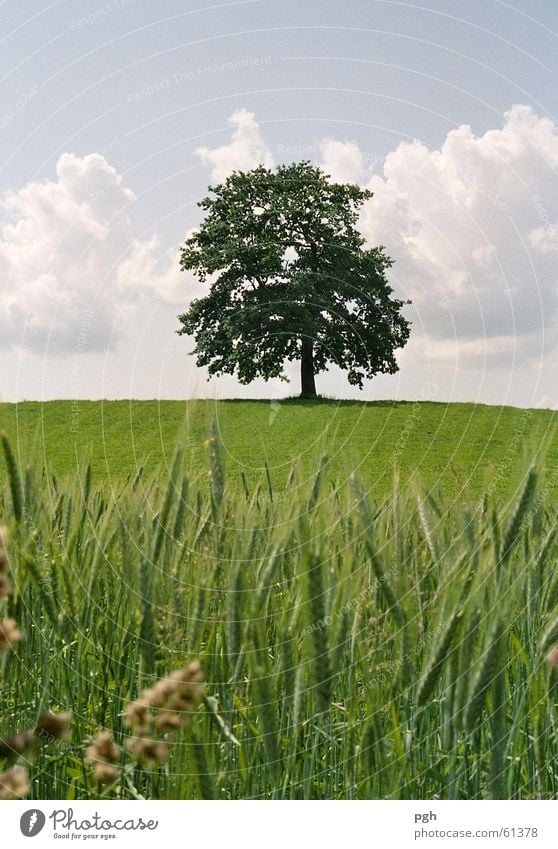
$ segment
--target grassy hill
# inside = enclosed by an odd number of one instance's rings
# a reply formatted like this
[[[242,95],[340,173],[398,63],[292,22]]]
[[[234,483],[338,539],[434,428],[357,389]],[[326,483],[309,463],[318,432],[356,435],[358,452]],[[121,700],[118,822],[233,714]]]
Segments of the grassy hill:
[[[443,489],[445,496],[464,501],[479,498],[487,489],[500,495],[510,495],[525,467],[527,460],[546,443],[547,492],[555,497],[558,493],[558,484],[552,475],[558,459],[558,443],[553,434],[557,414],[551,411],[452,403],[410,402],[303,402],[294,399],[280,402],[260,401],[64,401],[0,405],[0,429],[7,433],[23,465],[37,458],[50,476],[72,475],[90,459],[95,479],[119,486],[142,469],[147,476],[159,467],[164,474],[177,444],[183,445],[191,475],[206,475],[206,441],[211,421],[215,418],[225,447],[228,484],[233,489],[252,491],[259,481],[268,487],[266,463],[275,497],[285,494],[290,473],[296,466],[299,484],[313,474],[322,455],[328,456],[328,478],[341,484],[354,469],[377,497],[389,493],[397,469],[402,483],[417,481],[434,490]]]

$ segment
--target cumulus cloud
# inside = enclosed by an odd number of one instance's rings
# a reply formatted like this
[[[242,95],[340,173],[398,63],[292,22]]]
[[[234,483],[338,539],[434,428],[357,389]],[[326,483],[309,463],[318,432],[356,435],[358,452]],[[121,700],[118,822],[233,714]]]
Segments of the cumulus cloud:
[[[184,279],[178,271],[176,257],[161,258],[159,241],[155,238],[143,241],[134,237],[128,210],[135,197],[112,166],[99,153],[81,157],[66,152],[58,160],[55,180],[30,183],[20,190],[7,193],[0,200],[0,206],[6,222],[0,232],[0,346],[16,346],[33,351],[44,351],[46,346],[55,353],[104,350],[117,340],[123,320],[142,300],[149,297],[173,302],[184,289]]]
[[[321,141],[320,146],[321,166],[326,173],[330,175],[333,181],[339,182],[360,183],[368,177],[368,169],[363,154],[356,142],[336,140],[328,138]]]
[[[202,163],[211,167],[211,179],[217,183],[223,182],[234,170],[250,170],[261,164],[271,169],[275,164],[271,153],[264,143],[255,114],[243,108],[234,112],[228,119],[228,124],[234,128],[230,143],[213,149],[206,147],[200,147],[195,152],[200,159]]]
[[[474,363],[491,359],[494,364],[541,355],[543,345],[554,344],[558,302],[558,268],[555,260],[558,247],[558,127],[549,119],[537,116],[529,107],[517,105],[504,114],[503,126],[477,137],[467,124],[449,133],[441,148],[432,150],[417,141],[402,144],[386,158],[382,175],[372,176],[367,185],[375,194],[362,213],[361,229],[371,244],[384,244],[396,262],[392,273],[398,289],[413,300],[416,323],[429,338],[430,356],[440,360],[454,358],[457,350],[462,361]]]

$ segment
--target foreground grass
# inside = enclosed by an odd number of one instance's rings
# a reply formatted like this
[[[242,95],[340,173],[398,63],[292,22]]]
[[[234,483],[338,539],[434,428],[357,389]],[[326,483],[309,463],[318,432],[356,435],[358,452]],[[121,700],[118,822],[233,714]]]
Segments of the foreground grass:
[[[227,490],[222,449],[214,436],[209,443],[209,480],[196,485],[177,454],[167,477],[138,477],[120,493],[93,486],[88,471],[70,481],[41,483],[41,468],[29,469],[20,479],[14,467],[0,494],[0,516],[10,527],[9,551],[15,591],[0,613],[16,620],[25,636],[4,661],[0,705],[0,737],[33,727],[44,710],[73,712],[71,739],[50,746],[42,742],[36,758],[29,762],[33,798],[287,798],[310,799],[395,798],[554,798],[558,790],[556,679],[543,660],[558,635],[557,514],[550,495],[555,482],[524,474],[510,506],[504,509],[489,496],[467,508],[395,486],[388,501],[371,500],[356,480],[337,485],[326,462],[307,484],[291,469],[291,499],[273,500],[266,486],[241,499]],[[167,759],[155,766],[139,766],[130,755],[122,755],[116,780],[107,786],[96,783],[83,755],[88,739],[101,728],[110,729],[121,746],[131,731],[122,724],[125,707],[146,687],[195,658],[200,660],[206,683],[205,697],[187,728],[180,729]]]
[[[396,468],[402,484],[419,479],[429,489],[443,489],[444,497],[464,502],[479,499],[486,490],[507,498],[518,486],[516,470],[525,446],[534,451],[547,441],[546,461],[551,469],[558,464],[558,441],[550,436],[558,415],[551,411],[422,402],[311,402],[295,400],[280,402],[225,401],[174,402],[170,401],[63,402],[0,404],[0,430],[6,431],[23,466],[32,460],[43,464],[46,478],[72,476],[90,459],[95,482],[106,482],[117,492],[141,470],[149,476],[159,468],[168,469],[177,443],[183,449],[190,477],[204,476],[206,458],[204,446],[210,422],[216,418],[224,447],[230,492],[241,494],[269,478],[277,497],[285,494],[289,474],[294,462],[298,465],[301,483],[306,486],[324,452],[329,456],[329,477],[342,484],[355,470],[368,490],[378,497],[388,496]],[[5,474],[0,458],[0,479]],[[554,487],[552,497],[558,497],[558,487]]]

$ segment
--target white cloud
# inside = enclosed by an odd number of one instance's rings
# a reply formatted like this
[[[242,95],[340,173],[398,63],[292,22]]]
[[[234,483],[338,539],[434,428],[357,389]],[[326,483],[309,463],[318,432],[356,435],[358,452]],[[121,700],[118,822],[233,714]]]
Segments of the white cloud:
[[[541,253],[556,253],[558,250],[558,223],[554,222],[541,227],[536,228],[529,233],[529,240],[532,246]]]
[[[368,177],[368,169],[365,163],[364,157],[358,145],[354,142],[337,140],[329,138],[321,141],[320,150],[321,161],[320,165],[326,173],[330,175],[333,181],[338,182],[360,183]]]
[[[517,105],[505,114],[503,126],[477,137],[466,124],[449,133],[440,150],[433,150],[418,142],[403,143],[385,159],[383,176],[373,176],[367,185],[375,194],[363,211],[361,227],[371,244],[384,244],[396,262],[392,272],[398,291],[413,300],[416,323],[431,340],[441,360],[459,343],[461,360],[475,363],[489,359],[493,364],[511,363],[514,358],[539,357],[543,344],[554,344],[558,302],[558,269],[556,265],[558,205],[558,128],[549,119],[536,116],[530,108]]]
[[[99,153],[81,157],[66,152],[58,161],[55,180],[42,183],[32,182],[20,190],[7,193],[0,201],[7,222],[0,231],[0,347],[18,346],[26,350],[65,353],[103,350],[119,338],[124,319],[146,297],[174,302],[185,289],[185,280],[178,270],[178,256],[160,259],[160,246],[156,238],[143,241],[135,238],[129,216],[129,206],[136,199],[112,166]]]
[[[206,147],[198,148],[195,152],[203,164],[211,166],[211,177],[214,182],[221,183],[235,170],[251,170],[261,164],[268,168],[274,167],[274,161],[271,153],[263,141],[258,124],[253,113],[243,108],[236,111],[229,117],[228,122],[234,129],[230,143],[214,149]]]

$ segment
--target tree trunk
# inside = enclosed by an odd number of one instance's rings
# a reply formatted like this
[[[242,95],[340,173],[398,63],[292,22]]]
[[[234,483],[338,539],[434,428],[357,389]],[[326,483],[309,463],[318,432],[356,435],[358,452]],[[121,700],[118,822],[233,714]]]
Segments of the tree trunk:
[[[301,398],[313,398],[317,397],[316,393],[314,369],[313,346],[311,339],[304,337],[302,338],[301,353]]]

